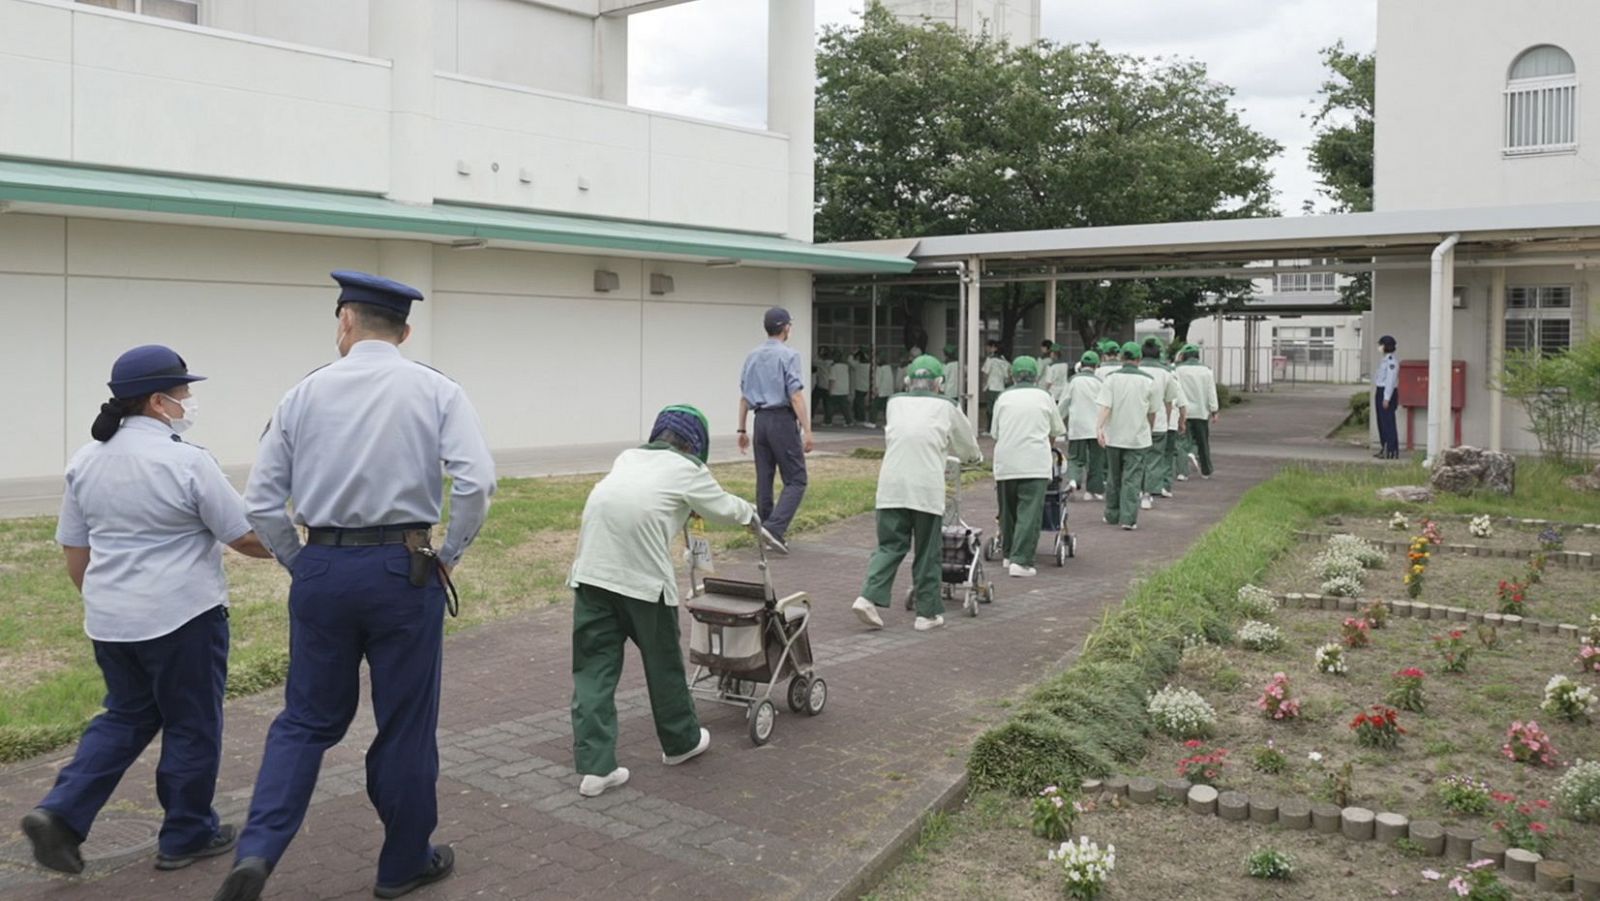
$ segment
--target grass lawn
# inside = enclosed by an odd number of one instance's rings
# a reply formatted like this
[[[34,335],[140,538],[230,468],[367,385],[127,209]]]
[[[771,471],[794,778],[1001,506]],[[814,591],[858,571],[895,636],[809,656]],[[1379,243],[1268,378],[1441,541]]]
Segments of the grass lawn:
[[[0,616],[0,762],[24,758],[75,740],[85,723],[98,709],[105,689],[89,641],[82,633],[82,602],[66,576],[61,551],[54,541],[54,517],[0,520],[0,596],[8,601]],[[461,617],[446,621],[450,632],[568,599],[565,577],[573,556],[582,506],[598,475],[502,480],[488,521],[455,579],[461,595]],[[288,576],[280,566],[226,554],[231,599],[229,695],[249,694],[279,684],[286,670]],[[879,461],[819,455],[809,462],[809,488],[790,534],[808,531],[872,509]],[[745,463],[712,467],[725,488],[741,496],[754,499],[754,467]],[[712,528],[713,542],[723,547],[749,545],[748,533],[736,528]]]
[[[1538,719],[1566,760],[1600,757],[1600,724],[1567,723],[1539,710],[1544,684],[1556,672],[1593,687],[1597,679],[1577,673],[1574,643],[1501,630],[1496,649],[1479,648],[1465,675],[1445,675],[1429,638],[1447,624],[1393,617],[1368,648],[1350,651],[1350,674],[1335,678],[1315,671],[1314,649],[1339,635],[1342,614],[1282,609],[1272,617],[1286,632],[1284,650],[1268,653],[1216,647],[1210,667],[1180,669],[1180,643],[1195,632],[1226,643],[1242,620],[1234,594],[1243,583],[1277,579],[1307,591],[1309,560],[1321,547],[1295,541],[1296,529],[1339,531],[1328,519],[1386,518],[1398,508],[1412,518],[1484,513],[1576,522],[1600,522],[1600,496],[1571,493],[1560,481],[1575,470],[1522,462],[1516,497],[1442,497],[1428,507],[1377,500],[1374,491],[1382,486],[1426,483],[1420,466],[1291,466],[1253,490],[1182,559],[1134,587],[1123,606],[1108,611],[1073,665],[1019,699],[1012,719],[978,739],[967,768],[977,789],[960,812],[932,819],[920,845],[876,890],[872,898],[1060,898],[1060,885],[1044,854],[1055,845],[1030,834],[1028,797],[1046,784],[1076,785],[1078,779],[1117,772],[1170,778],[1189,749],[1173,739],[1150,735],[1143,693],[1169,681],[1191,685],[1208,699],[1219,715],[1211,745],[1231,749],[1223,781],[1226,788],[1312,797],[1324,792],[1326,764],[1353,764],[1353,803],[1485,828],[1489,818],[1448,815],[1437,796],[1437,780],[1450,773],[1472,774],[1522,798],[1548,798],[1558,772],[1510,762],[1498,751],[1512,719]],[[1266,827],[1234,825],[1154,806],[1095,810],[1081,817],[1075,832],[1117,846],[1117,869],[1103,898],[1144,899],[1446,897],[1445,885],[1421,878],[1424,867],[1452,874],[1441,859],[1409,857],[1400,849]],[[1426,671],[1427,711],[1400,714],[1409,733],[1394,752],[1360,748],[1347,725],[1358,711],[1385,700],[1391,673],[1411,665]],[[1515,571],[1519,561],[1436,555],[1423,601],[1468,606],[1467,597],[1446,599],[1437,593],[1473,594],[1482,608],[1479,562]],[[1553,855],[1578,864],[1600,859],[1600,827],[1546,814],[1559,830]],[[1300,721],[1271,723],[1253,705],[1274,672],[1286,672],[1304,705]],[[1286,885],[1245,877],[1246,854],[1269,843],[1297,858],[1299,877]],[[1550,566],[1547,571],[1548,604],[1594,605],[1594,573]],[[1288,769],[1274,776],[1254,771],[1251,759],[1269,738],[1289,757]],[[1400,581],[1398,554],[1386,568],[1366,574],[1369,587]],[[1466,522],[1445,519],[1446,540],[1467,540]],[[1530,615],[1545,618],[1536,589]],[[1463,588],[1453,588],[1449,571],[1457,565]],[[1518,898],[1546,898],[1518,885]],[[1321,768],[1306,756],[1313,749],[1325,756]]]

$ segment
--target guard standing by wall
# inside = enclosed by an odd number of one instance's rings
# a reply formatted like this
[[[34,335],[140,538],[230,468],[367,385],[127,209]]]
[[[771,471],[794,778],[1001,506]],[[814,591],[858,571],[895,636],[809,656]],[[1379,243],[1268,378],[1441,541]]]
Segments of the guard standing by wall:
[[[994,438],[994,477],[998,488],[1004,563],[1011,577],[1032,577],[1043,518],[1044,502],[1053,463],[1051,451],[1054,441],[1067,433],[1055,402],[1036,383],[1040,364],[1031,357],[1021,356],[1011,364],[1013,386],[998,397],[991,415],[991,434]]]
[[[958,406],[942,395],[943,367],[935,358],[923,355],[910,363],[907,392],[890,399],[885,436],[885,450],[876,493],[877,546],[871,558],[861,594],[851,607],[863,624],[881,629],[884,624],[876,608],[890,607],[895,575],[908,552],[916,552],[912,568],[917,631],[926,631],[944,625],[941,592],[942,527],[945,502],[945,460],[951,454],[967,464],[983,460],[972,426]]]
[[[671,547],[692,513],[716,523],[760,528],[753,505],[723,490],[707,467],[710,442],[707,417],[691,405],[668,406],[658,414],[645,447],[625,450],[591,491],[583,510],[577,554],[568,579],[574,593],[572,633],[572,670],[574,686],[571,714],[580,795],[591,798],[629,781],[629,770],[617,765],[615,690],[622,671],[625,644],[631,640],[640,651],[653,718],[665,765],[678,765],[707,750],[711,733],[700,726],[688,688],[681,647],[678,615],[679,597]]]
[[[1107,453],[1108,473],[1104,521],[1130,531],[1136,528],[1146,461],[1152,444],[1152,426],[1165,411],[1158,394],[1155,378],[1148,369],[1137,364],[1141,353],[1139,344],[1128,342],[1122,348],[1123,366],[1106,378],[1099,402],[1100,410],[1097,426],[1097,440]]]
[[[1374,398],[1372,408],[1376,419],[1380,442],[1380,451],[1373,456],[1385,459],[1397,459],[1399,454],[1396,412],[1398,398],[1399,364],[1395,354],[1397,346],[1394,336],[1386,335],[1378,340],[1384,354],[1374,377]]]
[[[244,504],[209,453],[180,439],[198,409],[188,385],[205,377],[189,373],[183,358],[165,346],[147,344],[118,357],[108,384],[112,394],[91,427],[92,442],[75,453],[68,466],[56,539],[65,551],[68,574],[84,598],[84,626],[106,685],[105,709],[88,725],[70,762],[60,770],[51,792],[21,822],[38,864],[61,872],[78,873],[85,869],[79,847],[121,778],[159,731],[163,737],[156,772],[157,794],[165,814],[158,838],[157,870],[173,870],[231,850],[237,839],[235,826],[220,823],[212,804],[219,765],[228,651],[227,588],[218,541],[252,557],[269,556],[248,525]]]
[[[748,355],[743,366],[740,385],[741,396],[738,420],[738,444],[741,454],[749,450],[753,443],[756,469],[757,514],[775,540],[782,543],[807,487],[806,454],[815,448],[811,420],[806,408],[799,353],[787,345],[792,332],[792,319],[787,310],[775,306],[764,313],[764,328],[768,338]],[[774,504],[772,483],[775,473],[782,473],[783,490]],[[746,426],[752,409],[755,415],[753,440]]]
[[[366,756],[368,794],[385,829],[374,893],[390,899],[449,876],[455,861],[451,847],[429,843],[437,821],[437,725],[448,578],[484,523],[495,484],[494,465],[476,412],[460,385],[429,367],[403,358],[398,347],[411,333],[405,320],[420,291],[389,279],[350,270],[331,273],[342,289],[336,302],[338,361],[313,372],[286,394],[266,428],[245,495],[251,521],[272,553],[290,572],[290,658],[284,709],[270,728],[236,865],[216,895],[216,901],[253,901],[289,844],[306,814],[324,752],[341,740],[358,708],[361,662],[369,664],[377,734]],[[440,520],[444,474],[451,476],[450,519],[440,550],[432,550],[430,530]],[[302,547],[296,524],[307,526],[307,544]]]
[[[1219,418],[1219,406],[1214,373],[1200,361],[1200,352],[1197,346],[1189,344],[1182,348],[1176,374],[1190,405],[1187,421],[1187,432],[1193,451],[1189,456],[1191,464],[1198,468],[1202,478],[1209,479],[1214,471],[1210,447],[1209,427]]]
[[[1084,488],[1087,500],[1103,499],[1105,488],[1105,472],[1104,451],[1096,439],[1096,429],[1099,413],[1099,399],[1103,384],[1096,371],[1101,359],[1096,351],[1085,351],[1080,360],[1079,371],[1069,380],[1058,408],[1066,424],[1068,445],[1068,491]]]

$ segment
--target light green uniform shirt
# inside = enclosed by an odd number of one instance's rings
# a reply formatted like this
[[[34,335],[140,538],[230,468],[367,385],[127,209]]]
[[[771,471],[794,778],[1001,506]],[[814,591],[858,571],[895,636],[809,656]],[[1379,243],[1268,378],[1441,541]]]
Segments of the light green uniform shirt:
[[[1102,363],[1095,371],[1096,376],[1103,382],[1113,373],[1121,369],[1123,364],[1120,362],[1112,362],[1110,363]]]
[[[849,364],[851,376],[851,388],[853,393],[865,393],[869,391],[871,386],[871,369],[869,363],[852,359]]]
[[[895,369],[892,365],[884,363],[878,366],[875,371],[875,380],[874,385],[876,396],[880,398],[887,398],[895,392]]]
[[[1104,383],[1095,373],[1086,370],[1073,377],[1067,384],[1064,396],[1059,404],[1058,409],[1067,427],[1067,437],[1069,441],[1096,438],[1096,428],[1099,411],[1099,401]]]
[[[961,378],[959,361],[952,360],[944,363],[943,391],[945,396],[952,399],[958,399],[964,387]]]
[[[661,601],[675,607],[680,601],[671,549],[692,511],[713,523],[745,525],[756,515],[752,504],[723,490],[708,468],[688,456],[660,445],[625,450],[617,457],[610,472],[592,489],[583,511],[577,554],[569,575],[569,587],[586,584],[644,601]]]
[[[1068,383],[1072,375],[1072,367],[1069,363],[1058,362],[1050,365],[1040,385],[1047,390],[1054,401],[1059,404],[1065,395]]]
[[[848,362],[842,361],[835,361],[829,366],[829,394],[847,395],[851,394],[851,368]]]
[[[972,425],[956,405],[941,395],[917,392],[896,395],[888,401],[885,431],[886,447],[876,492],[876,508],[881,509],[904,508],[941,516],[945,508],[945,459],[953,455],[969,465],[981,462],[982,456]]]
[[[1100,407],[1109,408],[1110,412],[1105,428],[1108,447],[1127,449],[1149,448],[1152,444],[1152,433],[1149,417],[1163,413],[1163,407],[1158,395],[1155,377],[1148,371],[1131,363],[1120,368],[1105,380],[1098,403]]]
[[[1066,428],[1055,403],[1046,391],[1036,386],[1023,384],[1003,392],[995,401],[991,418],[991,434],[996,440],[994,451],[994,478],[998,481],[1017,479],[1048,479],[1051,474],[1051,447],[1053,440],[1066,435]]]
[[[1197,361],[1186,361],[1177,366],[1175,372],[1186,396],[1190,400],[1189,417],[1207,420],[1219,410],[1214,373],[1203,364]]]
[[[990,356],[982,365],[981,373],[984,377],[983,386],[984,390],[997,392],[1002,391],[1006,388],[1006,381],[1010,373],[1010,365],[1004,358],[997,356]]]
[[[1171,372],[1158,362],[1147,365],[1140,365],[1139,369],[1155,379],[1157,398],[1158,412],[1152,431],[1156,433],[1165,433],[1168,429],[1168,416],[1166,410],[1166,404],[1176,404],[1178,399],[1178,389],[1176,381]]]
[[[1176,398],[1173,403],[1167,421],[1168,431],[1177,431],[1183,418],[1187,415],[1190,407],[1190,401],[1173,366],[1163,366],[1164,370],[1171,376],[1171,380],[1176,389]]]

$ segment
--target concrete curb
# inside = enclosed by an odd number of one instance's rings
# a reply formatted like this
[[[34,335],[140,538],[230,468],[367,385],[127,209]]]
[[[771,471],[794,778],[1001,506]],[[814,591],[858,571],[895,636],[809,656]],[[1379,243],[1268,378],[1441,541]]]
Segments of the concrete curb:
[[[926,822],[934,815],[953,811],[965,803],[970,785],[970,778],[964,767],[960,774],[915,816],[908,820],[898,833],[857,869],[846,882],[830,895],[824,896],[830,901],[854,901],[873,889],[885,876],[902,862],[906,854],[919,840]]]

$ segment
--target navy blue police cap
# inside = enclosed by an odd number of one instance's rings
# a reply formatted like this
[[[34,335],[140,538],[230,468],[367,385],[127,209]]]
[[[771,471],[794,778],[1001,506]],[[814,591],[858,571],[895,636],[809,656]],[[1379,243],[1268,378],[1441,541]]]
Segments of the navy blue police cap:
[[[781,307],[771,307],[764,315],[764,327],[769,334],[773,334],[790,324],[792,320],[788,311]]]
[[[1397,343],[1394,337],[1390,335],[1384,335],[1379,340],[1380,346],[1396,346]]]
[[[183,358],[170,348],[160,345],[144,345],[133,348],[119,356],[113,365],[110,380],[107,384],[114,398],[132,398],[166,390],[184,384],[204,380],[204,376],[190,373]]]
[[[363,303],[385,308],[404,316],[408,315],[411,303],[425,300],[422,293],[413,287],[385,277],[352,270],[336,270],[329,274],[342,287],[335,310],[349,302]]]

